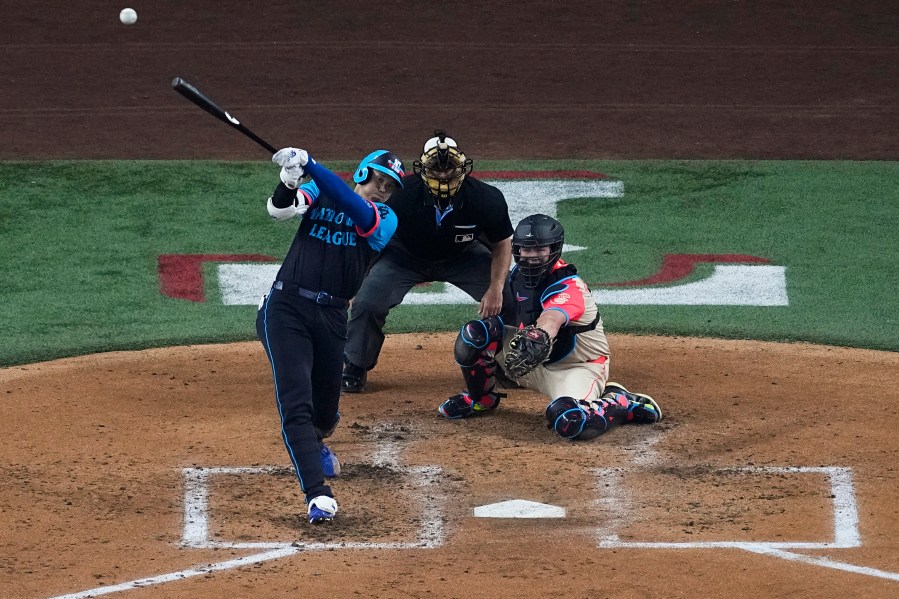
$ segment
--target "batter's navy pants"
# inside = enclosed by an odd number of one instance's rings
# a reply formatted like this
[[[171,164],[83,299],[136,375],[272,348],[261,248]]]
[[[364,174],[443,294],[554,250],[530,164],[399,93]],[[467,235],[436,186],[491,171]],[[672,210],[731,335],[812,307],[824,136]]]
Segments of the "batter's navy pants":
[[[316,429],[323,431],[331,429],[337,423],[347,322],[347,308],[322,305],[288,291],[272,289],[265,298],[257,314],[256,329],[271,364],[275,388],[276,403],[281,419],[282,437],[307,501],[319,495],[333,496],[330,487],[325,485],[320,455],[321,439]]]

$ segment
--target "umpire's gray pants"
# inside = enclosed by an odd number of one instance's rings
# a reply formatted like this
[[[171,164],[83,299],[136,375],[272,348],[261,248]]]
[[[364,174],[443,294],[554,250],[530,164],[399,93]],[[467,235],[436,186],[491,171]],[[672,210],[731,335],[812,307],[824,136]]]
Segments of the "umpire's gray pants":
[[[377,259],[364,279],[360,289],[353,299],[347,333],[346,356],[352,364],[370,370],[376,365],[384,340],[383,328],[390,310],[401,303],[406,294],[417,284],[429,282],[448,282],[462,289],[476,301],[480,301],[489,287],[491,270],[492,252],[484,245],[476,241],[453,260],[429,261],[414,257],[403,250],[389,245]]]

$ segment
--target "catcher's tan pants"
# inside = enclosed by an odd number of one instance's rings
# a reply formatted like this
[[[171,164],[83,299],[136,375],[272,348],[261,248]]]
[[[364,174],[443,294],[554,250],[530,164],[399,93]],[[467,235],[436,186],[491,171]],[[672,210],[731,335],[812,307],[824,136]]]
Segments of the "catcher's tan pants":
[[[524,376],[513,380],[523,387],[537,391],[547,396],[552,400],[565,396],[589,401],[600,398],[609,377],[609,357],[603,355],[600,359],[591,362],[579,361],[577,345],[574,351],[557,363],[539,366]],[[505,327],[502,349],[496,354],[496,360],[499,365],[504,364],[504,356],[512,336],[517,329],[509,326]],[[585,355],[580,359],[587,359]]]

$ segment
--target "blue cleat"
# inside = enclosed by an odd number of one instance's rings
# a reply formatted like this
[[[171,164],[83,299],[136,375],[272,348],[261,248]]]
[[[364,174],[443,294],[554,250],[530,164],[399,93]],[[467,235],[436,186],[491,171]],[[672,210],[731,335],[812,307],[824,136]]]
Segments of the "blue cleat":
[[[334,478],[340,475],[341,470],[341,466],[339,461],[335,454],[323,442],[321,445],[321,462],[324,475],[327,478]]]
[[[308,503],[307,511],[310,524],[317,524],[333,520],[338,510],[338,504],[334,498],[326,495],[322,495],[314,498]]]

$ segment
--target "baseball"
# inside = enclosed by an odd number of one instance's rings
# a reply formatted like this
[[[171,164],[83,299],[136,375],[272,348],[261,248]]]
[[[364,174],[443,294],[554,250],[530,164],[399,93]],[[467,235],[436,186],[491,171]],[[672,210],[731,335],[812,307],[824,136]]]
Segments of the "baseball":
[[[120,13],[120,21],[124,24],[129,25],[135,23],[137,19],[137,14],[135,10],[131,8],[123,8]]]

